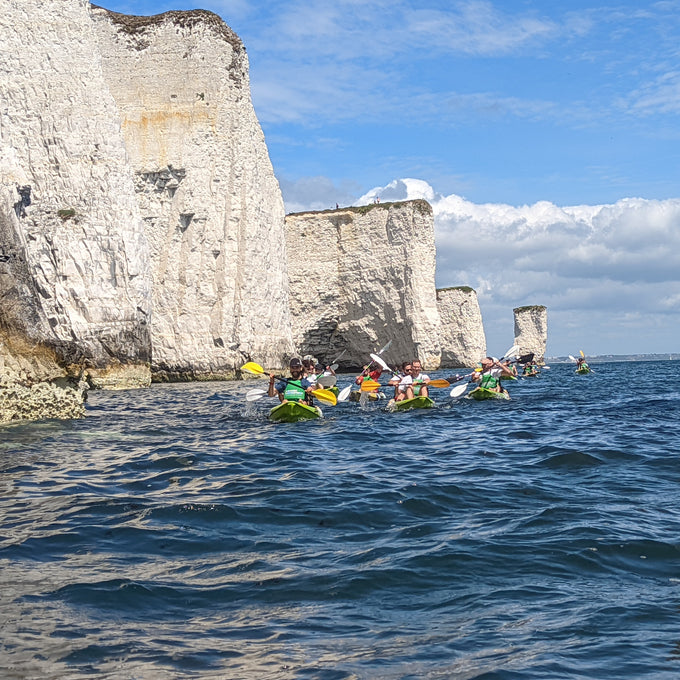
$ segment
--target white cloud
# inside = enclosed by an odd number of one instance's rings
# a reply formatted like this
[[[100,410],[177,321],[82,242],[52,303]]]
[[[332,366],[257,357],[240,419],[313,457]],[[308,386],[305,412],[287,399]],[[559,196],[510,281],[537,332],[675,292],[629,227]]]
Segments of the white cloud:
[[[474,204],[457,195],[442,196],[423,180],[400,179],[367,192],[357,203],[371,202],[377,195],[383,200],[405,200],[424,198],[433,205],[437,251],[437,286],[470,285],[477,291],[484,316],[488,339],[492,342],[495,333],[487,326],[502,324],[505,338],[510,338],[511,308],[527,304],[545,304],[563,336],[577,331],[613,341],[612,328],[619,329],[618,342],[631,341],[632,327],[639,335],[641,344],[653,342],[652,328],[661,342],[666,336],[657,333],[661,318],[666,320],[667,342],[675,344],[660,350],[639,348],[618,351],[669,351],[679,344],[674,338],[680,315],[680,198],[661,201],[627,198],[610,205],[560,207],[544,201],[532,205]],[[602,346],[599,352],[608,353],[615,350]]]

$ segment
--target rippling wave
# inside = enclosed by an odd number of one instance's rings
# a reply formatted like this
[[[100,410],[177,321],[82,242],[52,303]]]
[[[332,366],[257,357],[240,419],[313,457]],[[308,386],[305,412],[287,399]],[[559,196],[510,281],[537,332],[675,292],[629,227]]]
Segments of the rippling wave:
[[[537,377],[510,383],[511,402],[452,401],[441,389],[434,410],[391,414],[378,402],[324,407],[324,420],[274,425],[267,420],[269,399],[247,404],[242,397],[252,383],[157,385],[148,390],[91,393],[85,420],[17,425],[0,429],[0,598],[2,629],[0,664],[3,678],[253,678],[662,679],[679,677],[680,481],[675,430],[680,414],[680,389],[658,390],[658,376],[677,386],[680,371],[675,362],[601,364],[591,376],[575,376],[572,366],[554,366]]]

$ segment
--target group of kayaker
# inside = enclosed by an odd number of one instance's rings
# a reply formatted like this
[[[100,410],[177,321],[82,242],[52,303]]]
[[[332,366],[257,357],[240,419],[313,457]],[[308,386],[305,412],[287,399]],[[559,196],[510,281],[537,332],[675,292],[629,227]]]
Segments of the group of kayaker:
[[[269,374],[269,382],[268,397],[278,396],[280,401],[297,401],[312,404],[312,391],[323,387],[318,381],[320,377],[334,375],[333,366],[324,367],[316,362],[315,357],[307,356],[302,359],[295,357],[290,360],[289,365],[291,379],[278,379],[274,374]],[[394,402],[420,397],[429,397],[428,385],[431,381],[429,376],[423,372],[422,363],[419,359],[402,362],[398,371],[391,369],[383,362],[371,361],[354,380],[355,384],[360,386],[368,381],[376,384],[386,369],[391,370],[392,376],[386,385],[394,388]],[[503,359],[486,356],[469,376],[471,382],[484,389],[493,392],[506,392],[501,382],[502,379],[516,379],[518,375],[516,363],[504,357]],[[532,360],[519,364],[522,368],[522,376],[532,376],[539,372],[531,354]],[[372,389],[361,391],[367,393],[377,393],[379,385]],[[584,360],[580,358],[579,365],[583,364],[587,367]],[[380,358],[372,355],[376,360]]]
[[[394,388],[394,400],[398,402],[418,396],[427,397],[430,377],[422,371],[422,363],[418,358],[402,362],[398,371],[392,371],[392,376],[387,385]],[[368,381],[377,382],[385,369],[381,366],[375,366],[374,361],[364,367],[360,375],[356,377],[355,382],[359,386]],[[373,390],[369,390],[368,393],[377,392],[377,387]]]

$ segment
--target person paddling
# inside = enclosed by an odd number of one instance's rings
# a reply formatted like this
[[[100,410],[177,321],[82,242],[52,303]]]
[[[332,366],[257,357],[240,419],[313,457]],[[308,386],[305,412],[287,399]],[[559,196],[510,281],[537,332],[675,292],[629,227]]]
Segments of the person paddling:
[[[412,371],[411,369],[413,384],[413,396],[417,396],[428,397],[429,395],[428,383],[431,381],[428,375],[422,372],[422,365],[420,360],[414,359],[412,362]]]
[[[504,390],[500,380],[502,376],[513,376],[508,367],[503,365],[496,357],[485,357],[481,362],[481,371],[476,372],[472,377],[472,382],[479,382],[479,387],[496,392],[503,392]]]
[[[394,400],[398,402],[408,398],[413,398],[413,367],[411,361],[402,362],[400,374],[393,377],[388,384],[395,387],[395,391]]]
[[[275,384],[276,379],[274,374],[270,374],[268,396],[273,397],[278,395],[281,402],[290,401],[294,401],[307,403],[311,405],[312,401],[311,393],[314,389],[314,385],[303,376],[303,364],[299,358],[291,358],[289,365],[291,379],[286,381],[282,380]]]
[[[355,380],[355,384],[361,386],[364,382],[369,380],[377,383],[382,374],[383,368],[379,366],[371,371],[371,364],[368,365],[364,366],[362,372]],[[369,394],[378,394],[378,388],[373,390],[361,391],[360,400],[363,399],[364,404],[367,400]]]

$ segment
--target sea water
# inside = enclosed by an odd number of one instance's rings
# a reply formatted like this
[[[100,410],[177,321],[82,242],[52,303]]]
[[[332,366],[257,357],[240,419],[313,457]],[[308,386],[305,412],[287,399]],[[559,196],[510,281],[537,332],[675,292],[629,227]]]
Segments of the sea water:
[[[382,402],[324,407],[324,419],[285,425],[268,423],[269,398],[247,404],[243,397],[257,382],[156,385],[146,390],[90,393],[86,418],[0,427],[0,678],[241,678],[672,679],[680,678],[680,362],[594,364],[592,375],[576,376],[573,365],[554,365],[536,377],[507,383],[511,401],[450,400],[446,389],[433,390],[435,409],[388,414]],[[351,376],[339,376],[340,388],[350,383]]]

